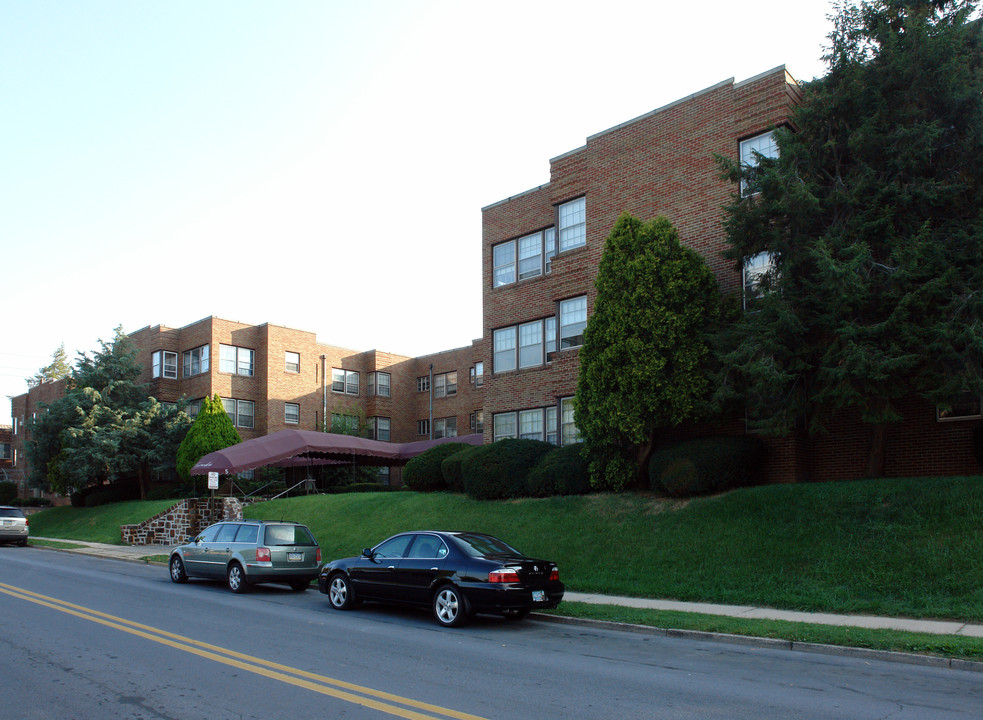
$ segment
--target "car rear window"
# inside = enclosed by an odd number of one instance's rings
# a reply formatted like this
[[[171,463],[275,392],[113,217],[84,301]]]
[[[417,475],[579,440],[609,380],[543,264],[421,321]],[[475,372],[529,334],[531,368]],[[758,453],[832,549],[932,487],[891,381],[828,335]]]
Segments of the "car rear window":
[[[13,517],[20,518],[25,517],[22,511],[18,509],[14,508],[0,508],[0,517]]]
[[[297,525],[267,525],[265,533],[265,545],[316,545],[317,543],[306,526]]]
[[[482,557],[492,555],[522,555],[518,551],[497,538],[486,535],[470,533],[459,533],[454,536],[463,549],[470,555],[474,557]]]

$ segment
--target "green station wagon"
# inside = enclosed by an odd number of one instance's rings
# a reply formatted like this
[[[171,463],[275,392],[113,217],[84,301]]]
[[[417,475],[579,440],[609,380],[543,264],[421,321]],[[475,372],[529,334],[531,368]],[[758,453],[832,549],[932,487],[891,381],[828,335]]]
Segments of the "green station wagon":
[[[184,584],[191,577],[224,580],[235,594],[245,592],[251,583],[287,583],[294,591],[304,591],[318,574],[321,558],[321,550],[315,538],[307,527],[298,523],[279,521],[242,520],[221,522],[210,526],[187,544],[175,548],[170,552],[169,569],[171,581]]]

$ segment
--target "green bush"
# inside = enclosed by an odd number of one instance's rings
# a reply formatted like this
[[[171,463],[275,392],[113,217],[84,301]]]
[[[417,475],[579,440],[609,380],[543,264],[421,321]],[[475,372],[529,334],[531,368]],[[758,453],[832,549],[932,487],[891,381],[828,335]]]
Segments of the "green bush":
[[[352,483],[345,485],[332,486],[325,490],[325,494],[359,493],[374,492],[389,492],[402,490],[402,488],[390,485],[385,485],[375,482],[368,482],[364,483]]]
[[[16,484],[12,482],[0,482],[0,505],[9,505],[17,496],[18,492],[18,488]]]
[[[550,443],[534,440],[506,439],[477,448],[467,454],[461,465],[464,491],[471,497],[477,499],[496,499],[521,497],[530,495],[528,480],[529,473],[544,455],[555,448]]]
[[[560,495],[576,495],[589,493],[592,489],[589,476],[587,460],[582,455],[583,446],[579,443],[556,448],[545,454],[534,468],[530,471],[528,479],[530,493],[534,496],[542,497]]]
[[[687,441],[656,451],[652,456],[649,467],[650,484],[653,490],[661,492],[671,497],[686,497],[713,493],[757,483],[760,465],[764,452],[763,442],[757,436],[718,436]]]
[[[462,467],[464,460],[468,457],[470,453],[480,448],[482,446],[467,446],[467,447],[451,455],[443,460],[441,464],[441,472],[444,478],[447,490],[451,492],[459,493],[464,492],[464,485]]]
[[[51,501],[47,498],[39,497],[37,498],[16,498],[9,502],[10,505],[25,507],[40,507],[51,506]]]
[[[92,507],[131,500],[138,500],[140,496],[139,484],[131,481],[121,481],[113,483],[89,486],[71,494],[71,503],[73,507]]]
[[[406,465],[403,472],[403,482],[406,487],[415,491],[428,492],[446,490],[447,484],[441,470],[441,464],[448,457],[471,446],[464,443],[451,442],[437,445],[411,459]]]

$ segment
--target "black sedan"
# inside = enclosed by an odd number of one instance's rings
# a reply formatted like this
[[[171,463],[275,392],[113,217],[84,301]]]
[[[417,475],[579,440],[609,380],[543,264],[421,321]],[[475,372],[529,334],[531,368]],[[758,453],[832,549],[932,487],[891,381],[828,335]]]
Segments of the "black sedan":
[[[364,600],[430,607],[437,622],[446,627],[459,626],[475,613],[498,614],[513,620],[523,619],[533,609],[556,608],[562,599],[564,591],[555,562],[527,557],[497,538],[485,534],[470,532],[418,531],[398,534],[363,552],[361,556],[327,562],[319,573],[319,590],[327,594],[332,608],[345,610]]]

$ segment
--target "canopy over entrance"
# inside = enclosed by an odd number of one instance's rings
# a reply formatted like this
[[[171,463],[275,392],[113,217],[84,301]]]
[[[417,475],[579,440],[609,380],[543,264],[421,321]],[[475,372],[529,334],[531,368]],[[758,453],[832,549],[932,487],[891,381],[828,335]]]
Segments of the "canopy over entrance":
[[[410,459],[432,447],[447,442],[457,442],[481,446],[484,436],[478,434],[398,444],[338,434],[289,429],[246,441],[206,455],[189,471],[193,475],[205,475],[209,472],[233,474],[269,465],[280,465],[338,463],[373,466],[403,466]]]

